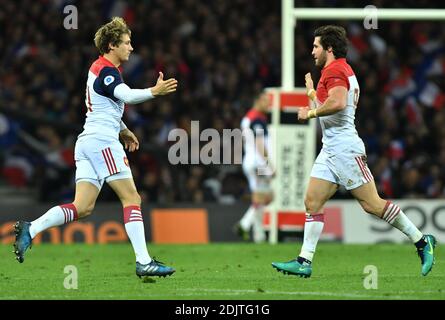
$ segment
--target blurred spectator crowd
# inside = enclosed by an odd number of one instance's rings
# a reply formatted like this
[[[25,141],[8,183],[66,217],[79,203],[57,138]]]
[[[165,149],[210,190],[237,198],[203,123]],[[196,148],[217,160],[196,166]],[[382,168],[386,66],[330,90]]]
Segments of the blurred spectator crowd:
[[[70,1],[54,0],[1,1],[0,12],[0,179],[2,184],[19,188],[33,188],[39,201],[59,201],[72,199],[74,189],[74,171],[73,148],[77,134],[82,130],[86,108],[84,104],[85,85],[89,66],[99,56],[92,41],[97,28],[114,16],[124,16],[132,31],[133,54],[124,67],[124,80],[130,87],[138,88],[154,86],[158,71],[163,71],[166,78],[175,77],[180,83],[176,94],[126,108],[124,122],[139,138],[144,148],[129,156],[136,184],[144,200],[166,204],[179,201],[198,202],[210,201],[229,202],[248,196],[248,187],[240,165],[170,165],[167,158],[168,149],[174,142],[167,140],[171,129],[180,128],[191,133],[191,121],[199,121],[200,130],[215,128],[221,133],[223,129],[239,128],[241,119],[251,106],[253,93],[261,88],[281,86],[281,1],[221,0]],[[357,128],[367,147],[368,162],[382,196],[392,198],[445,198],[445,80],[445,25],[440,22],[403,22],[379,21],[377,30],[365,30],[361,21],[298,21],[295,35],[296,86],[304,86],[304,73],[311,71],[316,82],[321,74],[313,65],[311,54],[314,29],[324,23],[338,23],[347,29],[350,42],[348,58],[359,80],[361,95],[356,117]],[[299,7],[364,7],[369,4],[359,1],[296,1]],[[65,29],[63,7],[74,4],[78,11],[78,29]],[[430,7],[426,1],[375,1],[376,7]],[[105,186],[101,199],[114,200],[115,196]],[[336,197],[349,197],[347,193],[341,192]]]

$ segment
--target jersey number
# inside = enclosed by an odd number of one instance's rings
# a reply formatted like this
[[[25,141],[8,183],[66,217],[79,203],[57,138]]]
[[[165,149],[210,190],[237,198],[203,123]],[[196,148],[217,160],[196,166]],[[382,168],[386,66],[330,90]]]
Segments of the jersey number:
[[[86,89],[86,99],[85,101],[88,111],[91,112],[93,111],[91,101],[89,89],[89,86],[87,86]]]
[[[354,89],[354,93],[353,102],[355,107],[357,108],[358,103],[359,99],[359,89],[357,88]]]

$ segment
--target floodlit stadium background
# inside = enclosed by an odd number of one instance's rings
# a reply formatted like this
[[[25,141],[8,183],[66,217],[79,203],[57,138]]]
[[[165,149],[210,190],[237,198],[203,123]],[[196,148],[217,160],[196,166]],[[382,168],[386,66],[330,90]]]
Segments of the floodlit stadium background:
[[[184,0],[134,1],[53,1],[42,2],[22,0],[2,3],[0,10],[0,193],[3,205],[20,209],[9,210],[0,217],[1,224],[25,216],[35,219],[52,205],[73,200],[74,188],[73,146],[84,120],[84,104],[85,84],[88,67],[98,55],[92,40],[96,29],[113,16],[123,16],[131,27],[134,51],[129,62],[124,65],[124,79],[130,87],[139,88],[153,85],[158,71],[179,80],[180,85],[177,94],[127,108],[124,121],[138,136],[143,146],[139,152],[129,155],[136,184],[147,208],[183,207],[204,208],[209,215],[209,240],[234,240],[229,225],[242,215],[249,202],[249,189],[240,165],[170,165],[167,158],[168,149],[171,144],[167,139],[169,131],[175,128],[182,128],[190,132],[191,120],[199,120],[200,130],[215,128],[220,132],[225,128],[238,128],[242,117],[251,105],[252,94],[260,88],[281,86],[281,21],[280,1],[225,0],[217,1]],[[347,29],[350,42],[348,60],[355,71],[361,87],[361,95],[356,117],[357,128],[367,147],[368,163],[382,197],[400,199],[405,206],[420,206],[412,211],[414,222],[445,235],[445,221],[440,202],[445,196],[445,80],[445,23],[438,21],[380,21],[376,30],[365,30],[361,21],[336,20],[332,21],[299,21],[295,36],[295,87],[304,87],[304,73],[311,71],[315,82],[319,77],[310,54],[314,29],[322,24],[335,23],[342,25]],[[439,5],[425,1],[296,1],[296,7],[348,7],[363,8],[368,4],[388,8],[433,8]],[[333,198],[346,200],[328,210],[339,212],[325,238],[345,240],[348,227],[342,216],[351,206],[349,194],[342,190]],[[79,15],[77,30],[65,30],[63,7],[68,4],[76,5]],[[107,205],[118,209],[117,197],[105,186],[99,199],[98,216]],[[6,231],[1,235],[6,244]]]

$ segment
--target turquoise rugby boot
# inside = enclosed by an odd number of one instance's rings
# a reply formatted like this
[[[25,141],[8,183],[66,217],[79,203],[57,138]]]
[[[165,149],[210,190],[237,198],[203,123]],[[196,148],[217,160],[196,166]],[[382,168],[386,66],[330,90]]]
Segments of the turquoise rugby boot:
[[[144,265],[139,263],[140,262],[136,262],[136,275],[140,278],[143,276],[154,276],[165,277],[169,275],[172,275],[175,271],[175,269],[165,265],[161,262],[154,259],[149,263]]]
[[[425,235],[426,246],[422,248],[418,248],[417,250],[417,254],[418,254],[421,260],[422,267],[421,272],[422,275],[425,276],[431,271],[433,266],[435,262],[434,253],[434,249],[436,245],[436,240],[434,236],[430,235]]]
[[[278,270],[276,271],[282,272],[286,274],[294,275],[306,278],[310,277],[312,273],[312,268],[311,264],[306,262],[300,263],[296,259],[286,262],[282,263],[278,262],[273,262],[271,266]]]
[[[16,258],[20,263],[24,263],[24,255],[27,249],[32,246],[32,239],[29,230],[31,223],[24,221],[18,221],[14,226],[15,236],[16,234],[16,239],[14,245],[14,251]]]

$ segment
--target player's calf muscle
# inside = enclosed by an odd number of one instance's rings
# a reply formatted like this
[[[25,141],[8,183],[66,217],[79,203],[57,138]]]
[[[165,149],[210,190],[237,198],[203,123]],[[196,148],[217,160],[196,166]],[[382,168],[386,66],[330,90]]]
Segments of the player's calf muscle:
[[[73,202],[73,203],[77,210],[78,216],[79,218],[83,218],[90,215],[93,212],[95,204],[89,204],[87,205],[80,203]]]
[[[380,198],[378,198],[372,201],[370,201],[360,200],[359,202],[365,212],[371,214],[381,217],[383,214],[384,206],[385,208],[386,201]]]
[[[121,202],[123,206],[135,205],[140,206],[141,204],[141,198],[138,192],[134,192],[122,195],[120,197]]]

